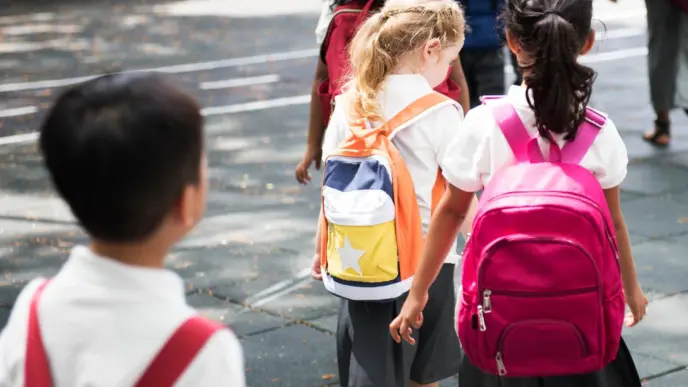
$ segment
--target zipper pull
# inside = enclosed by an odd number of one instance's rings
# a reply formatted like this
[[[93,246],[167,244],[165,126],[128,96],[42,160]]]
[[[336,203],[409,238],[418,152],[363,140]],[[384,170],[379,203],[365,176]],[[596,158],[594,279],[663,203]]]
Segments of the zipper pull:
[[[490,298],[492,293],[491,290],[487,289],[483,291],[483,309],[484,313],[489,313],[492,311]]]
[[[499,375],[504,377],[507,373],[505,366],[503,362],[503,358],[501,352],[497,352],[496,357],[496,361]]]
[[[485,332],[487,328],[485,323],[483,307],[480,304],[477,308],[479,324],[479,329],[481,332]]]

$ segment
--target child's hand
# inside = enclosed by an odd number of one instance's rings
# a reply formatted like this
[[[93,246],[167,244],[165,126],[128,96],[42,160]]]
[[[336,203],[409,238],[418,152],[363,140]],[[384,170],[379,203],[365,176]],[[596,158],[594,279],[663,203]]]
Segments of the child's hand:
[[[646,309],[649,302],[639,285],[637,285],[625,294],[627,303],[631,310],[631,312],[626,317],[626,324],[628,327],[632,327],[638,324],[646,314]]]
[[[313,279],[318,281],[322,281],[321,262],[321,260],[320,253],[315,253],[313,259],[312,264],[311,275]]]
[[[426,292],[419,296],[415,292],[411,291],[401,310],[400,314],[394,319],[389,328],[391,336],[392,336],[395,342],[400,343],[401,338],[411,344],[415,344],[415,339],[411,338],[412,327],[418,329],[420,328],[423,322],[423,317],[422,312],[428,300],[428,294]]]
[[[304,155],[304,156],[301,162],[297,165],[295,174],[297,180],[302,184],[307,184],[312,179],[308,170],[314,161],[316,169],[320,169],[321,163],[322,151],[320,148],[314,149],[309,148]]]

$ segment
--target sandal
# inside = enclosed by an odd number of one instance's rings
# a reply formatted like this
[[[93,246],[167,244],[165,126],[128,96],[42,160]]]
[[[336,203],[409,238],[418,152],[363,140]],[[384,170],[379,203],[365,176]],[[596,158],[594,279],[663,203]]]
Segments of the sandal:
[[[659,147],[667,147],[670,142],[670,123],[657,120],[654,121],[655,128],[653,132],[648,132],[643,135],[643,140],[650,143],[654,146]],[[661,140],[666,137],[666,140]]]

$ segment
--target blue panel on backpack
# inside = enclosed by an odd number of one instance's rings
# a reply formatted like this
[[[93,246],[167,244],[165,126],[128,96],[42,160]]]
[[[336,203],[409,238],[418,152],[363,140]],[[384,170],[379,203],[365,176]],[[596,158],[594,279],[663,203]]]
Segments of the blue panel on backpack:
[[[325,186],[344,192],[358,190],[380,190],[386,192],[393,201],[394,199],[391,178],[385,166],[377,160],[370,158],[362,158],[357,160],[347,159],[329,159],[326,164],[324,182]]]

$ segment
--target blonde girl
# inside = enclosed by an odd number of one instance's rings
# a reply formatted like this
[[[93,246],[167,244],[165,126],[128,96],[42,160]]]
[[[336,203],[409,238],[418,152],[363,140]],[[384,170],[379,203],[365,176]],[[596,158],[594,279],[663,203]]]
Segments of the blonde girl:
[[[418,98],[433,92],[433,88],[444,80],[451,66],[455,63],[464,40],[464,16],[454,0],[422,0],[410,1],[392,0],[363,24],[350,46],[352,74],[344,93],[337,98],[334,111],[325,135],[322,152],[326,158],[348,137],[350,119],[361,117],[378,126],[393,117]],[[341,387],[373,387],[438,386],[440,381],[456,374],[459,366],[460,350],[454,327],[454,270],[458,260],[455,246],[446,258],[438,278],[430,289],[429,301],[424,311],[424,327],[414,334],[415,344],[395,343],[388,333],[388,327],[402,306],[405,296],[388,303],[378,303],[342,300],[337,331],[337,348]],[[433,187],[439,170],[448,167],[441,162],[446,154],[454,152],[448,145],[458,132],[463,118],[463,112],[458,103],[433,110],[419,118],[393,138],[411,174],[425,232],[430,224]],[[316,246],[313,277],[320,280],[320,246]]]

